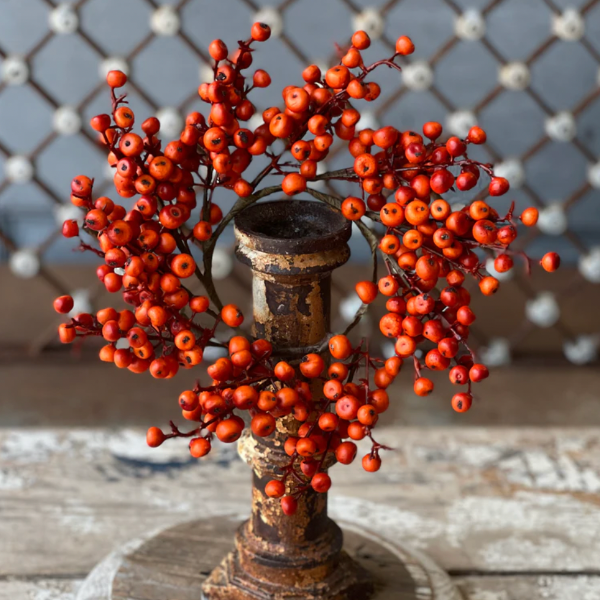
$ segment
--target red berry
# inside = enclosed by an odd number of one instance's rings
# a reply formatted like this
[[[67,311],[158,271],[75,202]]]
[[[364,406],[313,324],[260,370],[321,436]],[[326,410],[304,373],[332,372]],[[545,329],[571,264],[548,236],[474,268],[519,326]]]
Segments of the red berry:
[[[482,144],[486,142],[487,136],[484,130],[477,126],[473,126],[469,131],[467,138],[470,143],[477,144]]]
[[[316,492],[323,493],[327,492],[331,486],[331,480],[329,476],[325,473],[318,473],[313,476],[311,482],[311,486]]]
[[[165,439],[165,435],[162,430],[157,427],[150,427],[147,432],[146,440],[149,447],[158,447],[163,443]]]
[[[342,464],[346,465],[351,463],[355,459],[357,451],[357,446],[352,442],[347,441],[341,443],[338,447],[335,452],[337,460]]]
[[[190,453],[194,458],[199,458],[209,453],[211,449],[211,444],[209,440],[205,438],[199,437],[191,440],[189,445]]]
[[[472,403],[472,396],[467,393],[458,393],[453,396],[452,401],[452,406],[455,411],[460,413],[468,411],[471,407]]]
[[[282,481],[276,480],[270,480],[265,487],[265,492],[269,497],[274,498],[281,498],[285,493],[285,486]]]
[[[411,54],[414,52],[415,48],[414,44],[410,38],[406,36],[402,36],[397,39],[396,44],[396,53],[406,56]]]
[[[53,305],[56,312],[63,314],[69,313],[73,309],[74,303],[73,298],[69,295],[64,295],[55,299]]]
[[[481,364],[474,364],[469,371],[469,378],[474,382],[479,382],[485,379],[489,376],[489,370],[485,365]]]
[[[271,33],[271,29],[268,24],[257,22],[252,25],[251,32],[252,39],[256,41],[263,42],[269,39]]]
[[[375,455],[368,454],[363,457],[362,462],[363,469],[368,472],[375,472],[379,470],[381,466],[381,459]]]
[[[466,144],[456,136],[452,136],[446,143],[446,148],[451,157],[457,157],[463,155],[466,151]]]
[[[447,169],[441,169],[434,172],[430,179],[431,189],[438,194],[442,194],[447,192],[453,185],[455,180],[453,175]]]
[[[510,185],[507,179],[500,177],[493,177],[490,182],[488,188],[490,196],[500,196],[508,192]]]
[[[420,377],[415,381],[414,386],[414,391],[416,395],[424,397],[429,395],[433,390],[434,386],[433,382],[429,379],[424,377]]]
[[[521,220],[524,225],[529,227],[533,226],[537,223],[539,215],[539,210],[533,207],[529,207],[523,211],[520,217]]]
[[[468,383],[469,376],[468,371],[466,367],[462,365],[459,365],[452,368],[449,373],[449,378],[452,384],[457,385],[464,385]]]
[[[437,122],[428,122],[423,125],[423,133],[428,139],[434,140],[438,138],[442,133],[443,129],[441,124]]]
[[[107,75],[106,80],[109,86],[113,88],[118,88],[123,86],[127,81],[127,75],[121,71],[117,70],[110,70]]]
[[[281,507],[285,515],[290,516],[294,515],[297,510],[297,501],[294,497],[290,496],[283,496],[280,501]]]
[[[545,254],[540,263],[543,268],[548,272],[554,272],[559,268],[561,260],[559,255],[554,252],[550,252]]]

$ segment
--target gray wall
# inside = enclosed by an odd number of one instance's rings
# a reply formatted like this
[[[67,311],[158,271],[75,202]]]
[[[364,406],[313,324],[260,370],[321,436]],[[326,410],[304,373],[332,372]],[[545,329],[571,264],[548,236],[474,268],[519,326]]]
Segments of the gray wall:
[[[297,83],[305,61],[324,63],[335,57],[334,42],[345,43],[358,21],[383,30],[366,57],[378,58],[390,54],[389,44],[400,34],[410,34],[418,48],[410,62],[425,61],[433,72],[433,87],[422,91],[407,88],[400,75],[387,69],[374,77],[385,87],[381,98],[368,109],[377,112],[377,121],[404,129],[419,128],[426,119],[447,122],[454,111],[470,110],[488,131],[490,142],[486,160],[521,159],[526,181],[509,195],[520,207],[531,204],[566,203],[570,234],[550,240],[540,238],[529,248],[535,255],[553,245],[572,262],[600,240],[599,192],[587,183],[589,165],[596,162],[600,148],[600,98],[596,98],[599,77],[600,29],[600,3],[560,0],[510,0],[495,2],[480,0],[409,0],[397,1],[288,0],[258,18],[281,20],[284,33],[263,45],[255,55],[255,64],[270,71],[274,83],[270,90],[261,90],[254,97],[259,110],[279,101],[277,90],[290,83]],[[231,46],[246,35],[257,11],[279,3],[247,0],[194,0],[171,4],[178,8],[181,35],[152,35],[151,20],[155,7],[170,3],[141,0],[84,0],[77,3],[78,25],[73,33],[51,33],[49,22],[69,25],[69,13],[52,12],[53,2],[42,0],[0,0],[0,71],[15,54],[26,57],[31,79],[21,85],[11,85],[5,74],[0,85],[0,230],[20,247],[39,247],[46,261],[82,261],[82,255],[71,252],[72,243],[53,235],[64,212],[57,218],[57,202],[68,202],[69,179],[82,172],[103,181],[106,169],[102,152],[94,145],[87,122],[92,115],[108,110],[108,95],[98,72],[105,57],[131,57],[127,62],[135,89],[130,89],[130,101],[140,121],[160,107],[175,107],[183,114],[199,105],[195,95],[203,63],[200,54],[214,37],[223,37]],[[524,90],[515,91],[498,84],[500,67],[510,61],[528,61],[531,82]],[[561,111],[572,111],[578,130],[572,141],[546,140],[545,121]],[[485,37],[476,41],[455,38],[456,21],[465,9],[479,9],[486,28]],[[83,131],[71,136],[53,132],[53,118],[58,107],[73,106],[83,121]],[[18,184],[7,182],[6,161],[12,155],[31,156],[36,180]],[[581,16],[586,32],[579,38],[576,18],[567,14],[567,37],[575,35],[573,42],[552,37],[553,18],[566,8],[586,7]],[[348,166],[348,155],[340,152],[327,162],[330,167]],[[224,191],[219,200],[225,209],[232,199]],[[10,251],[0,242],[0,257],[6,259]]]

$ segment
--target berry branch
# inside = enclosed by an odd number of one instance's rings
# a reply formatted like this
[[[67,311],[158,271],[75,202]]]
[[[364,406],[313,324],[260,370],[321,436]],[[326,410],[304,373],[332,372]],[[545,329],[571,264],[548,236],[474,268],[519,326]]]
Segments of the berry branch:
[[[82,174],[71,181],[71,202],[85,213],[82,227],[73,219],[64,222],[62,232],[66,238],[79,238],[79,249],[94,253],[102,262],[95,272],[109,293],[120,293],[130,308],[119,310],[111,307],[72,316],[58,328],[61,342],[68,343],[88,337],[103,337],[100,360],[160,379],[201,366],[206,346],[225,348],[228,353],[205,368],[210,381],[182,392],[177,400],[183,417],[195,426],[182,432],[171,420],[166,433],[156,426],[148,429],[147,442],[153,448],[172,438],[188,438],[190,454],[198,459],[210,452],[214,438],[227,444],[238,440],[246,425],[242,415],[247,414],[254,437],[272,436],[280,419],[293,417],[298,434],[288,436],[283,448],[290,458],[278,477],[266,485],[266,494],[279,500],[286,515],[295,513],[298,499],[310,490],[323,494],[332,485],[327,470],[333,463],[350,464],[356,459],[358,441],[368,439],[372,448],[361,460],[365,471],[378,471],[387,447],[375,441],[373,430],[391,402],[387,390],[408,360],[416,395],[427,396],[435,389],[430,372],[447,370],[450,381],[465,390],[452,395],[451,407],[465,413],[473,403],[472,385],[489,376],[468,343],[469,328],[476,318],[464,281],[473,277],[486,297],[500,290],[498,279],[486,271],[476,251],[494,255],[494,270],[507,273],[520,257],[530,269],[527,254],[509,248],[518,235],[517,224],[535,226],[538,210],[529,207],[516,219],[513,204],[502,218],[493,206],[494,199],[509,192],[509,181],[495,175],[492,166],[469,158],[469,147],[486,143],[486,131],[475,125],[464,139],[452,135],[443,141],[443,127],[437,122],[424,123],[422,133],[386,125],[376,130],[360,127],[359,103],[377,101],[382,89],[368,77],[380,66],[402,71],[395,59],[415,51],[411,39],[399,36],[394,54],[366,65],[364,57],[372,42],[364,31],[355,31],[349,48],[339,48],[340,62],[323,72],[315,65],[306,66],[297,82],[282,89],[283,106],[268,107],[253,131],[246,126],[257,110],[251,100],[254,90],[271,86],[271,77],[261,68],[249,75],[256,45],[270,38],[269,26],[255,22],[248,37],[231,53],[223,40],[213,40],[208,49],[214,62],[212,82],[199,85],[198,93],[207,110],[188,113],[179,138],[162,145],[160,120],[150,116],[135,133],[135,114],[118,90],[128,83],[126,74],[113,70],[107,75],[111,111],[90,119],[114,172],[115,193],[123,199],[134,198],[133,209],[94,193],[94,180]],[[371,258],[367,278],[354,286],[362,304],[343,333],[330,336],[298,362],[274,359],[271,342],[239,334],[244,317],[238,305],[222,303],[214,284],[212,266],[217,241],[234,218],[253,204],[278,192],[289,197],[304,193],[338,211],[355,225],[370,247]],[[353,347],[348,336],[374,302],[384,298],[386,310],[378,325],[383,336],[394,341],[395,355],[386,359],[372,355],[368,339]],[[316,174],[335,143],[347,147],[349,167]],[[355,186],[356,194],[345,198],[315,190],[309,182],[342,181]],[[489,180],[485,192],[473,195],[462,209],[455,211],[443,197],[449,192],[470,192],[482,179]],[[232,190],[238,198],[225,216],[217,203],[222,189]],[[54,301],[56,311],[67,316],[74,308],[73,298],[64,294]],[[540,260],[549,273],[559,268],[560,257],[551,251]],[[206,295],[193,295],[186,279],[197,278]],[[251,182],[244,177],[252,162],[264,161]],[[190,241],[203,253],[199,264],[192,255]],[[225,326],[230,329],[222,341],[216,331]],[[89,233],[92,243],[81,241],[81,232]],[[268,176],[278,182],[260,187]],[[386,269],[379,278],[379,261]]]

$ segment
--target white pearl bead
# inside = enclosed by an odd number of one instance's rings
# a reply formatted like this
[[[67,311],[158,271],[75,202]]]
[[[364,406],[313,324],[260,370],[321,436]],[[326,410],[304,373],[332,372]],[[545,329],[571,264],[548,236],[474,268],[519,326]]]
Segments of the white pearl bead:
[[[449,131],[453,134],[465,139],[472,127],[477,124],[477,118],[475,114],[468,110],[459,110],[452,113],[448,114],[446,124]]]
[[[198,175],[202,178],[206,178],[207,174],[208,174],[208,170],[207,166],[201,164],[198,170]]]
[[[27,279],[35,277],[38,273],[40,268],[40,261],[35,251],[28,249],[21,249],[12,254],[9,261],[9,268],[14,275],[20,278]]]
[[[561,203],[556,202],[549,205],[540,210],[537,225],[541,232],[548,235],[561,235],[566,231],[568,224],[567,216]]]
[[[266,6],[257,11],[253,16],[253,22],[265,23],[271,28],[271,37],[279,37],[283,31],[283,20],[281,14],[278,9],[270,6]]]
[[[421,91],[429,89],[433,82],[433,71],[427,62],[423,61],[416,61],[408,65],[402,67],[403,79],[405,85],[410,89],[417,91]]]
[[[127,338],[121,338],[115,342],[115,348],[118,349],[127,349],[131,347]]]
[[[356,125],[356,131],[360,131],[364,129],[371,129],[376,130],[380,128],[380,126],[375,115],[370,111],[364,111]]]
[[[572,363],[577,365],[581,365],[589,363],[595,360],[597,355],[598,341],[597,336],[586,335],[582,335],[571,341],[565,341],[563,345],[563,351],[567,359]]]
[[[103,173],[104,177],[108,180],[113,180],[114,176],[116,172],[116,168],[107,163],[103,165]]]
[[[262,118],[262,113],[258,112],[257,111],[246,123],[246,127],[249,129],[253,131],[264,123],[263,116]]]
[[[61,3],[49,13],[49,27],[54,33],[62,35],[71,34],[77,31],[79,24],[79,19],[77,13],[71,4],[67,3]]]
[[[177,34],[180,28],[180,17],[176,10],[171,5],[163,5],[154,11],[151,16],[150,25],[151,29],[156,35],[163,36],[173,36]]]
[[[481,12],[475,9],[467,9],[463,14],[458,16],[455,21],[455,33],[458,38],[464,40],[473,41],[481,39],[485,35],[486,27],[485,20]]]
[[[99,75],[100,79],[104,80],[109,72],[115,70],[120,71],[128,75],[129,73],[129,66],[127,62],[124,58],[116,56],[111,56],[101,61],[99,65]]]
[[[69,316],[74,317],[79,314],[84,313],[91,313],[93,309],[90,296],[90,291],[84,288],[82,289],[77,289],[71,292],[71,296],[74,302],[73,309],[70,311]]]
[[[379,39],[384,31],[384,21],[380,13],[375,8],[366,8],[360,13],[355,15],[353,19],[353,25],[355,31],[361,30],[366,32],[372,40]]]
[[[519,62],[513,62],[502,66],[499,71],[499,83],[504,87],[511,90],[524,90],[529,86],[531,78],[529,69],[526,64]]]
[[[600,161],[594,164],[588,166],[588,181],[591,186],[596,189],[600,189]]]
[[[545,128],[547,134],[553,141],[568,142],[573,140],[577,132],[577,125],[574,117],[569,111],[562,111],[546,119]]]
[[[206,64],[200,65],[199,74],[199,78],[201,83],[212,83],[214,80],[214,71],[212,66]]]
[[[233,262],[231,256],[231,252],[221,248],[216,248],[213,255],[212,264],[212,275],[215,280],[221,280],[229,276],[233,268]]]
[[[492,338],[487,346],[480,349],[479,354],[482,362],[489,367],[494,367],[506,365],[510,363],[511,359],[510,345],[508,340],[504,338]]]
[[[386,340],[382,343],[382,347],[381,347],[383,358],[387,359],[396,356],[394,343],[391,342]]]
[[[326,187],[326,180],[319,180],[311,183],[311,187],[319,191],[324,191]],[[326,162],[322,161],[317,163],[317,169],[316,173],[319,175],[326,173],[328,170],[328,166]]]
[[[362,302],[356,293],[353,290],[349,295],[340,302],[340,314],[343,319],[348,323],[352,321],[358,309],[362,306]]]
[[[600,283],[600,246],[596,246],[591,249],[588,254],[581,256],[579,260],[578,269],[581,275],[588,281],[595,283]]]
[[[26,156],[15,155],[8,158],[5,163],[5,174],[8,180],[14,183],[24,183],[28,182],[33,178],[34,172],[34,168],[32,163]]]
[[[2,63],[1,70],[2,80],[9,85],[23,85],[28,81],[30,72],[26,61],[21,57],[16,55],[12,55],[6,57]]]
[[[227,349],[213,346],[207,346],[204,350],[203,357],[203,361],[209,363],[213,363],[219,358],[228,357]]]
[[[545,328],[550,327],[556,323],[560,316],[560,308],[554,296],[551,292],[540,292],[535,298],[527,301],[526,306],[526,315],[529,320],[537,326]]]
[[[81,130],[82,120],[79,114],[73,107],[67,106],[62,106],[55,110],[53,117],[53,128],[59,135],[73,135],[77,133]]]
[[[83,223],[84,213],[81,209],[70,203],[66,204],[55,205],[53,212],[56,222],[60,227],[66,220],[75,220],[80,225]]]
[[[574,8],[568,8],[560,15],[554,15],[552,22],[552,33],[559,38],[566,41],[577,41],[581,39],[585,32],[585,21],[582,15]]]
[[[160,122],[160,129],[165,137],[174,139],[179,137],[183,128],[184,122],[182,117],[176,108],[170,107],[165,107],[160,109],[156,113],[156,117]]]
[[[523,165],[519,159],[513,158],[507,158],[502,162],[494,165],[494,175],[505,178],[509,181],[511,189],[516,189],[522,186],[525,181],[525,173]]]

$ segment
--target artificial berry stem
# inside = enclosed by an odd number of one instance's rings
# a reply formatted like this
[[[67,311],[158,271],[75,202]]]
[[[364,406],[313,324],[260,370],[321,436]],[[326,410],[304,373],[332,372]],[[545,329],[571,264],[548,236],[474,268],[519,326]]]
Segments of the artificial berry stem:
[[[208,45],[213,64],[213,81],[201,84],[197,94],[207,110],[188,113],[178,140],[162,141],[160,121],[155,117],[146,118],[135,133],[135,115],[120,89],[128,82],[121,71],[109,71],[110,113],[94,116],[90,123],[107,153],[117,195],[134,203],[129,211],[122,203],[95,193],[93,179],[80,174],[71,182],[71,202],[85,213],[82,226],[73,218],[63,223],[63,236],[79,238],[82,228],[96,243],[79,242],[79,249],[94,253],[102,262],[95,272],[109,293],[120,293],[129,308],[107,308],[70,317],[58,330],[61,341],[68,344],[91,336],[105,339],[99,359],[123,369],[164,379],[201,365],[209,346],[228,350],[206,367],[208,380],[183,391],[177,400],[183,417],[195,426],[183,432],[172,421],[166,433],[154,426],[147,431],[148,445],[155,447],[172,438],[188,438],[190,454],[198,459],[211,451],[214,438],[226,444],[239,440],[248,419],[255,438],[273,435],[279,418],[295,421],[298,434],[287,436],[283,448],[290,458],[278,477],[266,485],[266,494],[281,499],[282,512],[292,515],[304,493],[325,493],[332,483],[326,469],[335,462],[346,465],[356,460],[357,441],[367,438],[372,446],[361,462],[365,471],[376,472],[388,447],[375,441],[372,432],[391,401],[387,391],[408,359],[416,395],[427,396],[435,389],[430,373],[447,370],[451,383],[465,390],[452,395],[451,407],[465,413],[473,403],[472,385],[489,376],[468,343],[469,328],[476,318],[465,282],[471,277],[485,296],[498,292],[499,281],[480,261],[478,251],[494,255],[494,270],[505,274],[521,257],[529,271],[531,261],[524,252],[512,249],[519,225],[535,226],[539,212],[531,206],[516,219],[514,202],[502,218],[493,206],[494,199],[509,192],[509,181],[495,175],[492,165],[469,158],[469,148],[486,142],[486,131],[474,125],[464,139],[454,135],[444,138],[441,123],[425,122],[420,133],[386,125],[375,130],[361,126],[360,102],[373,103],[381,94],[380,85],[368,79],[379,66],[401,71],[396,59],[413,53],[414,45],[407,36],[398,37],[393,55],[369,63],[364,59],[371,42],[365,31],[355,31],[350,47],[339,48],[340,62],[323,72],[317,65],[308,65],[293,83],[274,96],[275,105],[263,111],[257,127],[250,127],[255,89],[270,87],[272,77],[262,68],[249,75],[256,46],[270,37],[270,26],[258,22],[232,53],[221,39]],[[343,333],[329,337],[297,364],[274,359],[271,342],[242,335],[243,314],[238,305],[222,303],[213,280],[213,263],[217,242],[234,218],[256,202],[278,193],[290,197],[305,193],[351,220],[369,245],[371,258],[367,276],[354,287],[362,303]],[[348,335],[376,300],[384,300],[386,311],[378,324],[382,335],[395,342],[393,357],[375,357],[369,338],[354,347]],[[347,149],[348,167],[317,174],[335,143]],[[357,191],[345,198],[313,189],[318,181],[343,181]],[[448,193],[473,191],[462,209],[453,208],[445,198]],[[67,316],[74,310],[74,298],[64,295],[54,301],[56,311]],[[550,251],[540,262],[549,273],[560,267],[560,256]],[[225,189],[238,197],[225,215],[219,203]],[[195,276],[206,295],[195,295],[186,280]],[[251,164],[259,165],[252,181],[248,175]],[[377,276],[380,260],[386,268],[382,277]],[[268,176],[275,184],[261,185]],[[320,354],[330,353],[329,365]]]

